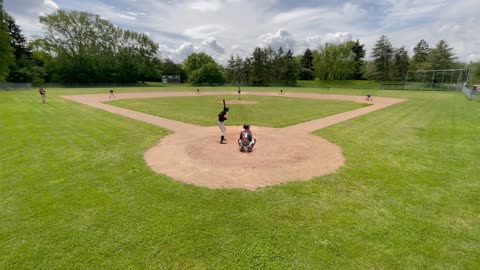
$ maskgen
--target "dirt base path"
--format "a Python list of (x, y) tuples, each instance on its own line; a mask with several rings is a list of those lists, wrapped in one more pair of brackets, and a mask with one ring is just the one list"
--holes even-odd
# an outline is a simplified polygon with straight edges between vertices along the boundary
[[(181, 181), (192, 184), (212, 188), (239, 188), (251, 190), (262, 187), (293, 181), (303, 181), (334, 172), (344, 164), (345, 160), (340, 147), (318, 136), (313, 136), (310, 132), (405, 101), (402, 99), (374, 97), (374, 101), (367, 102), (363, 96), (330, 95), (299, 93), (286, 93), (282, 97), (311, 98), (316, 99), (343, 100), (373, 104), (366, 107), (283, 128), (252, 127), (257, 144), (253, 153), (241, 153), (236, 142), (241, 127), (227, 126), (227, 144), (223, 145), (219, 144), (219, 138), (220, 132), (218, 127), (204, 127), (185, 123), (105, 104), (109, 99), (108, 94), (64, 96), (64, 98), (127, 117), (169, 129), (175, 132), (161, 139), (159, 143), (147, 151), (144, 156), (147, 164), (155, 171)], [(134, 93), (116, 94), (117, 99), (150, 98), (188, 96), (198, 96), (197, 92), (147, 92), (143, 93)], [(236, 95), (236, 92), (202, 92), (199, 96), (222, 95)], [(265, 96), (279, 96), (279, 93), (265, 92), (249, 92), (248, 95)], [(288, 141), (284, 138), (293, 138)]]

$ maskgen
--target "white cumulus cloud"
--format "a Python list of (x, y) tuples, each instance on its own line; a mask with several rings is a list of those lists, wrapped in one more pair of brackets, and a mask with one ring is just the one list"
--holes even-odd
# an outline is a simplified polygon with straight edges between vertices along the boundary
[(352, 40), (352, 36), (351, 33), (347, 32), (338, 32), (336, 33), (329, 33), (323, 38), (322, 42), (325, 44), (339, 44), (350, 41)]
[(159, 49), (162, 56), (170, 59), (177, 63), (183, 62), (188, 56), (196, 51), (195, 47), (192, 43), (188, 42), (184, 42), (177, 48), (173, 48), (173, 49), (166, 45), (162, 44), (159, 45)]
[(56, 2), (52, 0), (44, 0), (44, 5), (47, 7), (54, 9), (58, 9), (60, 8)]
[(184, 61), (190, 54), (199, 52), (203, 52), (208, 54), (218, 60), (223, 59), (225, 54), (225, 49), (214, 37), (210, 37), (202, 41), (197, 47), (192, 42), (183, 42), (180, 46), (176, 48), (172, 48), (166, 45), (162, 44), (159, 45), (159, 50), (162, 57), (171, 59), (175, 62), (179, 63)]
[(320, 35), (307, 36), (305, 40), (302, 45), (302, 50), (298, 52), (300, 53), (305, 49), (307, 48), (314, 49), (318, 49), (319, 47), (324, 45), (328, 43), (329, 44), (339, 44), (353, 40), (352, 39), (352, 34), (348, 32), (338, 32), (336, 33), (328, 33), (324, 36)]
[(212, 37), (210, 37), (201, 42), (201, 49), (203, 49), (207, 52), (211, 51), (217, 54), (224, 54), (225, 52), (225, 48), (218, 42), (216, 38)]
[(285, 29), (281, 29), (274, 33), (267, 33), (259, 37), (259, 44), (257, 44), (261, 47), (272, 47), (272, 49), (277, 50), (281, 47), (286, 51), (286, 50), (291, 49), (292, 51), (295, 49), (296, 41), (294, 37), (287, 31)]

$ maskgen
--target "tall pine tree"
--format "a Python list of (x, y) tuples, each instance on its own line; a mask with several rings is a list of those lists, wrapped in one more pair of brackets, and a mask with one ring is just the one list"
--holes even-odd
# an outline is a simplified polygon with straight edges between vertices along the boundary
[(10, 67), (10, 73), (8, 77), (8, 81), (15, 82), (28, 82), (43, 83), (46, 76), (46, 71), (44, 67), (44, 63), (39, 59), (34, 59), (31, 49), (28, 46), (27, 40), (23, 34), (20, 27), (16, 23), (14, 19), (9, 15), (7, 18), (8, 31), (11, 38), (11, 46), (14, 50), (15, 62)]
[(270, 69), (271, 65), (270, 64), (269, 52), (260, 48), (261, 47), (256, 47), (252, 54), (251, 73), (252, 83), (256, 85), (267, 85), (270, 81)]
[(437, 44), (435, 48), (431, 50), (428, 60), (431, 69), (450, 69), (455, 67), (455, 62), (457, 58), (454, 53), (452, 48), (443, 40), (440, 40)]
[(425, 69), (427, 68), (426, 64), (428, 60), (428, 58), (430, 54), (430, 50), (429, 45), (426, 41), (422, 39), (418, 43), (413, 49), (414, 53), (412, 60), (413, 64), (413, 68), (416, 70)]
[(302, 80), (313, 80), (315, 77), (313, 59), (314, 61), (313, 53), (310, 49), (306, 49), (306, 50), (303, 55), (300, 62), (300, 68), (299, 79)]
[(354, 63), (353, 78), (355, 80), (359, 80), (364, 79), (363, 70), (364, 70), (363, 65), (364, 67), (364, 60), (366, 53), (365, 46), (364, 44), (360, 44), (359, 40), (357, 39), (355, 43), (352, 44), (353, 59)]
[(393, 64), (394, 62), (392, 76), (394, 80), (399, 81), (404, 81), (409, 67), (409, 58), (408, 53), (404, 46), (400, 48), (395, 50), (394, 59)]
[(385, 35), (382, 35), (375, 45), (372, 51), (372, 58), (373, 56), (376, 72), (376, 79), (386, 81), (390, 80), (391, 74), (392, 61), (394, 50), (391, 43)]
[(21, 28), (17, 25), (15, 21), (11, 16), (7, 16), (7, 20), (8, 30), (11, 37), (11, 47), (13, 47), (15, 51), (14, 53), (16, 59), (20, 59), (22, 57), (29, 57), (33, 56), (31, 51), (28, 47), (27, 40), (23, 34), (22, 33)]
[(288, 85), (292, 85), (296, 83), (298, 78), (298, 70), (299, 68), (297, 63), (294, 58), (293, 53), (290, 49), (289, 49), (285, 55), (284, 60), (285, 58), (285, 69), (284, 71), (282, 80)]

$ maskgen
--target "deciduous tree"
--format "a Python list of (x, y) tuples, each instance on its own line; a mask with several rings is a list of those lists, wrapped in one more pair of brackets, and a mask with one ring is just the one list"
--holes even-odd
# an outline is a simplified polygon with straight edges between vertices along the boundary
[(219, 66), (215, 63), (206, 63), (200, 68), (196, 70), (191, 73), (189, 79), (192, 84), (199, 85), (207, 84), (210, 85), (216, 85), (225, 83), (225, 80), (222, 72)]
[(205, 65), (211, 63), (215, 63), (215, 60), (210, 56), (205, 53), (201, 52), (199, 53), (193, 53), (188, 56), (187, 59), (185, 59), (183, 63), (183, 67), (188, 77), (195, 71), (199, 69)]
[(45, 31), (44, 35), (36, 41), (40, 50), (49, 53), (53, 56), (55, 65), (59, 67), (57, 72), (60, 80), (64, 82), (78, 82), (82, 83), (99, 82), (132, 82), (158, 76), (158, 60), (156, 56), (158, 51), (158, 45), (149, 38), (146, 34), (125, 30), (115, 26), (106, 20), (97, 15), (85, 12), (58, 10), (51, 14), (40, 17), (40, 22), (44, 25)]
[(322, 80), (340, 80), (349, 79), (352, 77), (354, 65), (354, 56), (352, 50), (353, 42), (348, 42), (337, 45), (333, 44), (328, 44), (321, 46), (320, 50), (314, 52), (314, 57), (315, 71), (318, 78)]

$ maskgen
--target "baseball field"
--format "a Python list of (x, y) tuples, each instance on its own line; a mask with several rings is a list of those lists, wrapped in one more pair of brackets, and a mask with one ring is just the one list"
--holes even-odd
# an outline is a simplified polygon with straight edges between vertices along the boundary
[[(202, 88), (197, 96), (196, 88), (176, 87), (170, 88), (117, 88), (115, 101), (109, 100), (108, 88), (68, 89), (47, 89), (47, 104), (42, 104), (36, 90), (3, 91), (0, 96), (0, 269), (399, 269), (480, 269), (480, 103), (467, 100), (460, 92), (393, 91), (350, 89), (285, 88), (285, 96), (279, 96), (279, 88), (244, 88), (244, 103), (236, 102), (235, 88)], [(250, 123), (258, 143), (253, 153), (239, 153), (235, 140), (244, 122)], [(227, 145), (220, 145), (216, 116), (222, 108), (222, 99), (226, 99), (231, 109), (227, 123)], [(373, 95), (373, 102), (364, 102), (366, 93)]]

